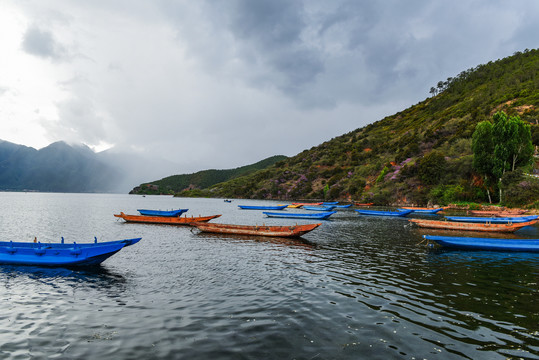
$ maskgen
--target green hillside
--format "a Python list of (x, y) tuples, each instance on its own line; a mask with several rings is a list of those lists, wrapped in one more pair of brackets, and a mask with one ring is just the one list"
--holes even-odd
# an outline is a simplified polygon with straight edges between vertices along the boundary
[[(517, 115), (524, 121), (531, 124), (532, 140), (535, 146), (539, 145), (539, 50), (525, 50), (512, 56), (467, 70), (432, 87), (430, 92), (432, 97), (394, 115), (326, 142), (260, 171), (215, 185), (201, 194), (207, 196), (270, 199), (311, 199), (354, 200), (364, 202), (374, 202), (379, 205), (400, 203), (419, 204), (435, 203), (440, 204), (462, 201), (487, 202), (486, 186), (473, 168), (472, 135), (478, 122), (492, 119), (494, 112), (503, 111), (510, 115)], [(523, 174), (534, 172), (534, 163), (514, 173), (512, 180), (504, 183), (509, 194), (525, 193), (520, 201), (539, 205), (539, 186), (533, 178)], [(200, 195), (185, 190), (180, 196)]]
[(196, 195), (200, 189), (205, 189), (215, 184), (250, 174), (273, 165), (277, 162), (288, 158), (282, 155), (276, 155), (253, 164), (233, 169), (219, 170), (205, 170), (191, 174), (175, 175), (158, 180), (143, 184), (133, 189), (129, 194), (172, 194), (186, 190), (191, 190), (193, 195)]

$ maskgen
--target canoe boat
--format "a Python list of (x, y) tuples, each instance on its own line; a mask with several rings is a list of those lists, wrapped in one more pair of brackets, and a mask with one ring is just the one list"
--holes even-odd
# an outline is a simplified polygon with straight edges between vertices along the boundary
[(330, 212), (308, 213), (284, 213), (286, 212), (279, 213), (267, 212), (263, 212), (266, 216), (276, 218), (288, 218), (311, 219), (327, 219), (337, 211), (330, 211)]
[(443, 210), (443, 208), (429, 208), (411, 207), (403, 207), (398, 210), (412, 210), (412, 212), (414, 212), (426, 214), (435, 214)]
[(281, 210), (285, 209), (288, 205), (267, 206), (254, 206), (242, 205), (238, 205), (239, 208), (245, 210)]
[(323, 202), (322, 205), (336, 205), (339, 203), (337, 202)]
[(453, 216), (446, 216), (446, 219), (450, 221), (468, 222), (479, 223), (515, 223), (526, 222), (538, 219), (539, 215), (531, 215), (533, 216), (511, 217), (475, 217)]
[(322, 202), (312, 203), (301, 203), (295, 202), (291, 204), (293, 205), (297, 205), (302, 206), (306, 205), (309, 206), (313, 206), (322, 205)]
[(345, 205), (335, 205), (335, 208), (348, 208), (352, 206), (352, 204), (349, 204)]
[(194, 222), (206, 222), (219, 217), (222, 215), (216, 215), (201, 217), (186, 217), (171, 217), (149, 216), (127, 215), (122, 212), (119, 214), (114, 214), (115, 217), (122, 218), (127, 222), (138, 223), (163, 224), (172, 225), (189, 225)]
[(61, 243), (21, 242), (0, 242), (0, 264), (19, 265), (74, 267), (93, 266), (101, 263), (125, 247), (136, 243), (142, 239), (137, 238), (97, 243), (97, 237), (93, 243), (64, 243), (63, 237)]
[(519, 215), (525, 214), (528, 210), (518, 210), (514, 209), (516, 210), (470, 210), (470, 213), (474, 215), (483, 216), (490, 216), (503, 217)]
[(362, 215), (386, 216), (401, 217), (405, 216), (410, 213), (412, 212), (412, 210), (396, 211), (390, 211), (370, 210), (360, 210), (356, 209), (355, 211)]
[(322, 224), (320, 223), (303, 225), (285, 226), (268, 226), (264, 225), (260, 226), (238, 225), (214, 223), (194, 223), (193, 226), (197, 227), (200, 231), (205, 232), (226, 234), (247, 235), (281, 237), (299, 237), (313, 230)]
[(153, 216), (172, 217), (176, 217), (188, 211), (188, 209), (182, 209), (166, 211), (158, 210), (138, 209), (137, 210), (141, 215), (148, 216)]
[(322, 205), (320, 206), (303, 206), (303, 209), (313, 211), (332, 211), (335, 207), (335, 205)]
[(471, 223), (465, 222), (443, 221), (419, 219), (409, 219), (409, 221), (423, 228), (428, 228), (446, 230), (480, 231), (487, 232), (513, 232), (523, 227), (532, 225), (538, 222), (538, 220), (532, 220), (528, 222), (505, 224), (487, 223)]
[(290, 204), (286, 206), (289, 208), (299, 208), (303, 205), (299, 204)]
[(425, 239), (433, 241), (445, 247), (459, 249), (482, 250), (514, 251), (539, 252), (539, 239), (514, 239), (492, 238), (453, 237), (447, 236), (424, 235)]
[(372, 203), (354, 203), (355, 206), (371, 206), (375, 204), (371, 202)]

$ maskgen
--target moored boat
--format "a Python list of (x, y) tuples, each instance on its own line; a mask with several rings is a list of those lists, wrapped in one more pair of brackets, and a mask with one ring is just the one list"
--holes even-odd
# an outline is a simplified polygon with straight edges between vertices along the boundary
[(446, 230), (478, 231), (487, 232), (513, 232), (523, 227), (532, 225), (538, 222), (538, 220), (532, 220), (528, 222), (518, 223), (505, 223), (501, 224), (491, 223), (476, 223), (466, 222), (444, 221), (420, 219), (409, 219), (409, 221), (423, 228), (428, 228)]
[(115, 217), (121, 218), (127, 222), (134, 223), (164, 224), (169, 225), (189, 225), (194, 222), (206, 222), (219, 217), (222, 215), (201, 216), (197, 217), (192, 216), (190, 217), (185, 216), (183, 217), (169, 217), (151, 216), (129, 215), (125, 214), (122, 212), (119, 214), (114, 214)]
[(138, 209), (137, 210), (141, 215), (148, 216), (154, 216), (171, 217), (175, 217), (179, 216), (188, 211), (188, 209), (181, 209), (165, 211), (161, 210), (160, 210)]
[(303, 209), (313, 211), (331, 211), (337, 206), (333, 205), (321, 205), (319, 206), (303, 206)]
[(482, 216), (486, 216), (505, 217), (516, 216), (525, 214), (528, 210), (520, 210), (514, 209), (516, 210), (470, 210), (469, 212), (474, 215)]
[(256, 206), (242, 205), (238, 205), (239, 208), (243, 210), (281, 210), (285, 209), (288, 205), (284, 205), (268, 206)]
[(322, 205), (337, 205), (338, 203), (338, 201), (334, 201), (336, 202), (323, 202)]
[(262, 225), (260, 226), (224, 224), (216, 223), (193, 223), (193, 225), (203, 232), (227, 234), (244, 235), (266, 236), (279, 237), (299, 237), (313, 230), (322, 224), (321, 223), (301, 225), (285, 226), (272, 226)]
[(355, 211), (362, 215), (384, 216), (403, 217), (407, 215), (412, 212), (412, 210), (396, 211), (392, 211), (372, 210), (366, 210), (356, 209)]
[(366, 207), (374, 205), (374, 203), (370, 202), (372, 203), (357, 203), (357, 202), (353, 204), (356, 206), (366, 206)]
[(349, 204), (345, 205), (335, 205), (335, 208), (348, 208), (352, 206), (352, 204)]
[(484, 250), (507, 251), (539, 252), (539, 239), (514, 239), (492, 238), (457, 237), (447, 236), (424, 235), (423, 237), (427, 240), (433, 241), (444, 247), (451, 248), (469, 250)]
[(308, 219), (318, 219), (323, 220), (327, 219), (332, 215), (336, 213), (336, 211), (332, 211), (328, 212), (324, 212), (306, 213), (289, 213), (285, 212), (279, 213), (267, 212), (263, 212), (266, 216), (276, 218), (285, 218)]
[(539, 215), (530, 215), (532, 216), (509, 217), (476, 217), (454, 216), (446, 216), (445, 218), (450, 221), (466, 222), (481, 223), (513, 223), (526, 222), (534, 220), (539, 218)]
[(305, 203), (297, 202), (293, 202), (292, 205), (297, 205), (302, 206), (306, 205), (309, 206), (313, 206), (322, 205), (322, 202), (312, 203)]
[(439, 212), (444, 210), (444, 208), (430, 208), (412, 207), (403, 207), (399, 209), (406, 210), (412, 210), (412, 212), (422, 213), (427, 214), (435, 214)]
[(66, 267), (77, 267), (94, 266), (99, 264), (125, 247), (136, 243), (142, 239), (137, 238), (114, 241), (102, 242), (98, 243), (96, 237), (94, 243), (64, 243), (63, 237), (61, 243), (21, 242), (5, 241), (0, 243), (0, 264)]

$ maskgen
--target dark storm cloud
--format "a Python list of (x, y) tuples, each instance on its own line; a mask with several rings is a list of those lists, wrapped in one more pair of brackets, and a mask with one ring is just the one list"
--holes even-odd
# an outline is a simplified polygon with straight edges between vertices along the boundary
[(44, 58), (59, 59), (64, 55), (64, 48), (58, 43), (55, 40), (52, 33), (46, 30), (43, 30), (32, 24), (27, 30), (22, 41), (22, 47), (24, 51), (30, 54)]

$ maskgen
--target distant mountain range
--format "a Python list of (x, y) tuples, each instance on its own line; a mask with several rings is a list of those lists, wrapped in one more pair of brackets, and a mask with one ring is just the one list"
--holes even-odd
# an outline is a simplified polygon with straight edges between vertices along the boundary
[[(71, 145), (61, 141), (53, 143), (46, 147), (38, 150), (6, 141), (0, 139), (0, 191), (21, 191), (64, 192), (127, 193), (135, 184), (139, 184), (151, 174), (157, 178), (170, 173), (176, 164), (110, 150), (96, 153), (85, 145)], [(160, 193), (151, 189), (158, 188), (179, 191), (186, 189), (203, 188), (263, 169), (287, 157), (283, 156), (275, 156), (253, 164), (235, 169), (221, 170), (208, 170), (186, 175), (175, 175), (153, 182), (151, 187), (144, 186), (135, 188), (131, 193)]]
[(39, 150), (29, 147), (0, 140), (0, 190), (7, 191), (75, 192), (112, 192), (121, 179), (120, 172), (102, 159), (88, 147), (83, 145), (69, 145), (64, 142), (56, 142)]

